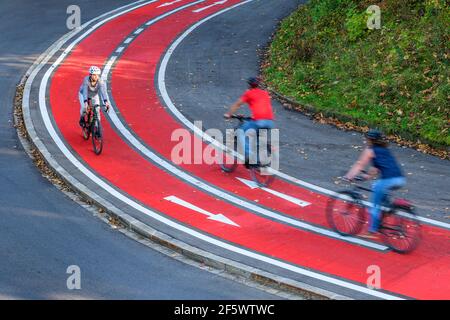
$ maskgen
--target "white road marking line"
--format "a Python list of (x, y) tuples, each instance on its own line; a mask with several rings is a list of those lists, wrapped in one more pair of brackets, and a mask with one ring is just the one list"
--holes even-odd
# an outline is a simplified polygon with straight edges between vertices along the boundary
[(157, 8), (168, 6), (172, 5), (181, 1), (183, 0), (174, 0), (176, 1), (164, 3), (158, 6)]
[(218, 1), (210, 5), (194, 10), (191, 12), (197, 13), (201, 12), (212, 7), (226, 3), (229, 0), (221, 0), (223, 1)]
[[(247, 0), (230, 7), (229, 7), (209, 16), (198, 22), (189, 28), (178, 38), (173, 43), (167, 51), (161, 62), (158, 74), (158, 87), (162, 97), (166, 105), (179, 121), (180, 121), (195, 134), (203, 140), (208, 142), (218, 149), (223, 151), (227, 150), (224, 145), (207, 134), (197, 127), (184, 116), (176, 107), (173, 103), (167, 91), (165, 84), (165, 75), (168, 63), (173, 53), (180, 43), (192, 32), (198, 27), (209, 20), (240, 5), (253, 1), (254, 0)], [(271, 170), (271, 172), (280, 177), (297, 185), (331, 196), (336, 196), (339, 194), (334, 191), (323, 188), (291, 176), (277, 170)], [(418, 216), (417, 219), (428, 224), (450, 230), (450, 224), (440, 221)], [(243, 160), (242, 155), (231, 152), (241, 160)], [(370, 206), (370, 202), (364, 201), (365, 205)]]
[(201, 208), (181, 199), (175, 196), (170, 196), (163, 198), (166, 200), (179, 205), (207, 216), (209, 218), (208, 219), (235, 226), (240, 228), (240, 226), (224, 215), (222, 214), (214, 214), (207, 211)]
[[(101, 76), (101, 79), (105, 82), (106, 82), (108, 77), (109, 71), (112, 67), (117, 58), (117, 56), (112, 56), (108, 61), (104, 68), (103, 72)], [(108, 98), (109, 100), (109, 97)]]
[[(45, 74), (41, 81), (39, 93), (39, 108), (43, 118), (44, 123), (50, 135), (66, 158), (84, 174), (96, 184), (114, 197), (147, 215), (169, 226), (222, 248), (287, 270), (319, 280), (366, 294), (384, 299), (397, 300), (404, 300), (397, 296), (381, 292), (359, 285), (355, 284), (318, 273), (252, 252), (218, 240), (195, 231), (172, 221), (142, 206), (121, 194), (100, 179), (88, 169), (80, 162), (76, 158), (66, 147), (56, 132), (49, 118), (48, 112), (45, 99), (45, 91), (52, 69), (51, 67)], [(29, 105), (31, 86), (36, 76), (56, 52), (59, 48), (52, 50), (47, 56), (31, 74), (26, 83), (23, 103), (24, 109), (29, 111)], [(85, 33), (74, 41), (60, 57), (58, 64), (64, 59), (73, 47), (77, 43), (86, 37), (88, 33)], [(99, 25), (101, 25), (115, 17), (103, 20)], [(118, 16), (129, 11), (125, 11), (116, 15)], [(254, 0), (248, 0), (240, 4), (249, 2)], [(130, 11), (138, 7), (131, 8)], [(154, 2), (154, 0), (147, 3)]]
[(236, 177), (236, 179), (237, 179), (252, 189), (260, 189), (271, 194), (275, 195), (275, 196), (290, 202), (297, 205), (301, 207), (305, 207), (310, 205), (311, 203), (302, 200), (291, 196), (266, 187), (261, 187), (256, 183), (253, 181), (242, 178)]
[(117, 48), (116, 52), (119, 53), (121, 53), (124, 49), (126, 47), (120, 46), (122, 47)]
[(172, 10), (153, 19), (145, 23), (146, 26), (149, 26), (155, 23), (160, 20), (161, 20), (170, 15), (179, 11), (183, 10), (187, 8), (203, 2), (207, 0), (198, 0), (200, 1), (193, 2), (180, 7), (176, 9)]
[(140, 33), (145, 29), (142, 28), (137, 29), (134, 33), (135, 35), (136, 33), (136, 35)]
[(125, 44), (129, 44), (133, 39), (133, 37), (131, 37), (127, 38), (124, 42)]

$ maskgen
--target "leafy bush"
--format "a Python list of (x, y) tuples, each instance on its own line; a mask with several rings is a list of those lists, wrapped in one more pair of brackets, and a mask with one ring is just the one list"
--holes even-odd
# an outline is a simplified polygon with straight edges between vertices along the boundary
[(365, 12), (358, 12), (352, 8), (347, 14), (347, 19), (345, 25), (346, 29), (348, 33), (348, 37), (350, 41), (354, 41), (361, 38), (365, 34), (367, 30), (367, 26), (368, 14)]
[[(281, 93), (289, 96), (300, 102), (314, 105), (317, 110), (352, 118), (357, 123), (379, 124), (387, 133), (396, 133), (437, 146), (450, 147), (450, 86), (449, 49), (450, 11), (447, 0), (311, 0), (282, 22), (270, 47), (264, 70), (264, 76), (269, 85)], [(368, 31), (366, 7), (376, 3), (381, 9), (381, 29)]]

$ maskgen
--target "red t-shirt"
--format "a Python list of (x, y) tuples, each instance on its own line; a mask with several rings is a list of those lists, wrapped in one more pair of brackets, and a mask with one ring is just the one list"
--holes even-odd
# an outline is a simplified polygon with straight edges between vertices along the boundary
[(241, 100), (249, 105), (252, 115), (252, 119), (257, 120), (273, 120), (274, 116), (273, 115), (271, 103), (271, 98), (267, 92), (258, 88), (254, 88), (246, 91), (241, 98)]

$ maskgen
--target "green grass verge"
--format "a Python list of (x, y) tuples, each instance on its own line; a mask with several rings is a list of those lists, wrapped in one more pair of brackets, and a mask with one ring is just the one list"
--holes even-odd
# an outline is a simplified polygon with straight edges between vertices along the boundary
[[(446, 0), (374, 0), (366, 1), (344, 0), (312, 0), (283, 21), (270, 46), (263, 70), (263, 76), (267, 84), (281, 94), (290, 97), (302, 104), (313, 105), (316, 111), (352, 119), (356, 123), (380, 128), (388, 134), (398, 134), (410, 140), (418, 140), (434, 146), (447, 148), (450, 144), (450, 103), (449, 50), (450, 10)], [(367, 23), (369, 15), (365, 10), (374, 3), (381, 8), (381, 29), (368, 30)]]

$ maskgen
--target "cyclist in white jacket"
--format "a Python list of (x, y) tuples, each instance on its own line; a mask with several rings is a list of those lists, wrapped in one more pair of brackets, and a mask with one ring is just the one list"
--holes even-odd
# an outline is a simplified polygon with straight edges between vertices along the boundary
[[(82, 127), (84, 123), (84, 114), (88, 106), (88, 99), (92, 100), (90, 105), (100, 107), (100, 101), (103, 101), (107, 112), (109, 109), (109, 103), (106, 91), (106, 87), (104, 81), (100, 78), (101, 72), (100, 68), (92, 65), (89, 69), (89, 75), (84, 78), (79, 91), (80, 113), (80, 119), (79, 123)], [(97, 108), (97, 113), (100, 121), (100, 113)]]

